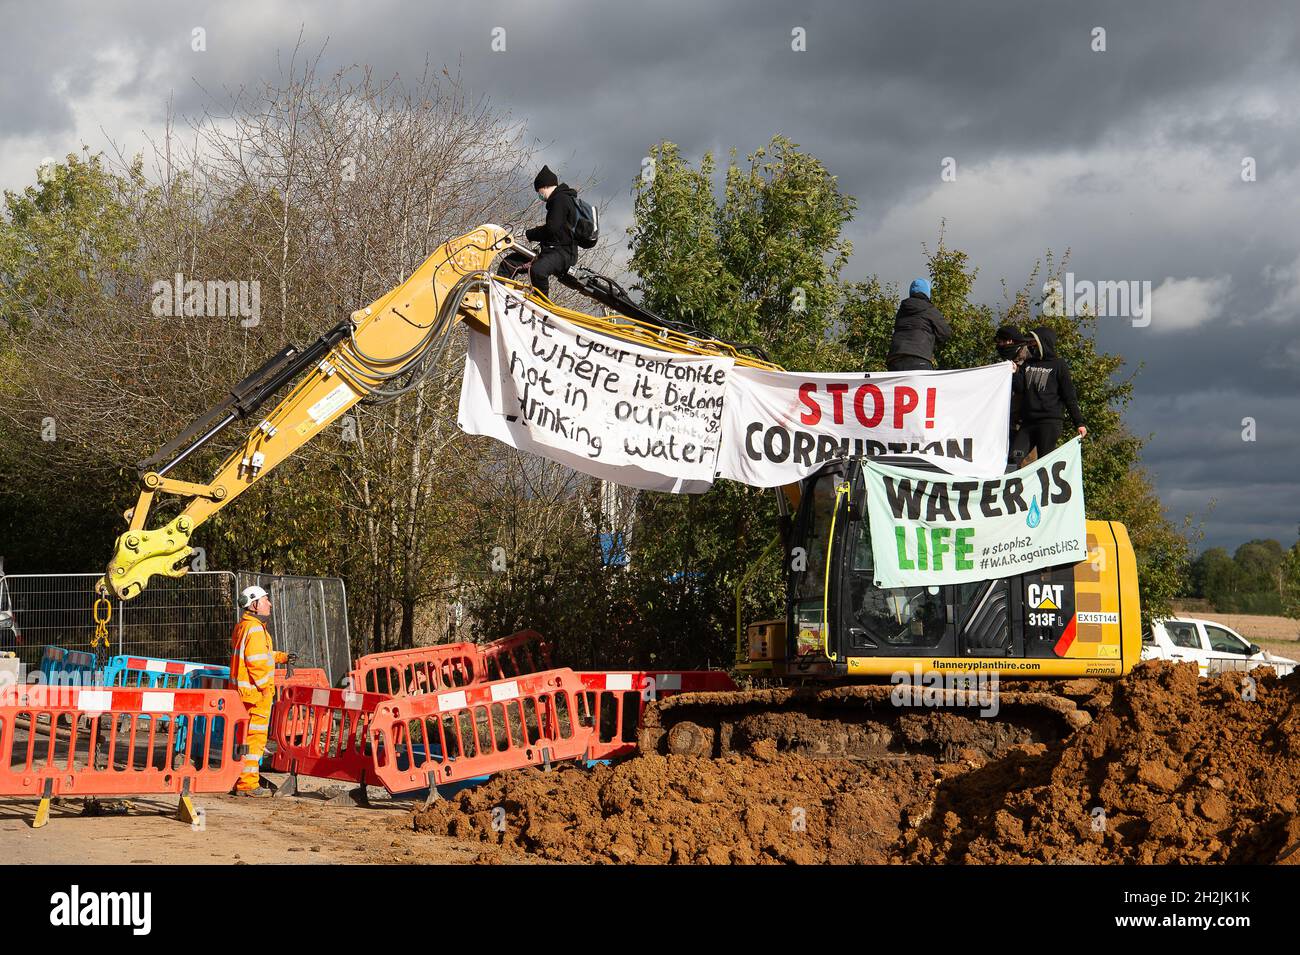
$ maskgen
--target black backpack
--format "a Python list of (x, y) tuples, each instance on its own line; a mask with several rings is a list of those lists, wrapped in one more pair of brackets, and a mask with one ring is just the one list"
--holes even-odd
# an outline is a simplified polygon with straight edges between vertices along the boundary
[(595, 207), (581, 198), (575, 195), (575, 204), (577, 212), (577, 217), (574, 229), (575, 241), (578, 246), (585, 249), (595, 248), (599, 239), (599, 214)]

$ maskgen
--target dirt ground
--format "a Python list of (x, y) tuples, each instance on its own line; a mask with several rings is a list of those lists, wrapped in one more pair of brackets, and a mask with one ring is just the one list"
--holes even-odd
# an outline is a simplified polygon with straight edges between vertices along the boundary
[[(19, 863), (573, 863), (1176, 863), (1300, 863), (1300, 673), (1283, 679), (1258, 669), (1246, 694), (1237, 673), (1201, 680), (1192, 665), (1145, 663), (1118, 684), (1079, 679), (1060, 688), (1078, 710), (1067, 731), (1051, 738), (1026, 738), (998, 723), (978, 720), (975, 733), (947, 733), (960, 719), (947, 712), (905, 710), (895, 731), (850, 732), (813, 719), (746, 719), (722, 757), (648, 753), (611, 765), (511, 772), (424, 809), (373, 790), (371, 808), (327, 805), (319, 793), (269, 801), (202, 795), (195, 800), (205, 813), (203, 832), (172, 819), (172, 801), (136, 800), (129, 816), (83, 818), (77, 799), (56, 806), (46, 829), (29, 829), (35, 802), (0, 802), (0, 858)], [(685, 699), (658, 703), (660, 716)], [(303, 781), (339, 793), (342, 785)]]
[(525, 862), (532, 860), (488, 846), (473, 846), (445, 837), (415, 834), (411, 826), (411, 803), (392, 801), (382, 789), (371, 789), (372, 807), (326, 805), (323, 796), (346, 788), (318, 781), (304, 782), (301, 797), (253, 800), (225, 795), (200, 794), (193, 799), (203, 813), (203, 828), (200, 832), (174, 818), (175, 800), (154, 797), (131, 799), (127, 815), (85, 817), (81, 799), (54, 803), (48, 825), (36, 831), (29, 827), (37, 802), (9, 800), (0, 801), (0, 857), (10, 864), (357, 864), (362, 863), (435, 864)]
[(414, 816), (415, 829), (558, 861), (713, 863), (1128, 863), (1217, 862), (1300, 863), (1300, 675), (1282, 680), (1258, 670), (1252, 701), (1243, 698), (1238, 676), (1200, 680), (1193, 666), (1158, 663), (1141, 666), (1117, 685), (1098, 684), (1090, 702), (1094, 720), (1062, 741), (1018, 743), (994, 757), (967, 748), (956, 760), (902, 754), (881, 758), (812, 758), (779, 750), (774, 740), (750, 739), (747, 750), (720, 758), (646, 755), (610, 767), (507, 774)]

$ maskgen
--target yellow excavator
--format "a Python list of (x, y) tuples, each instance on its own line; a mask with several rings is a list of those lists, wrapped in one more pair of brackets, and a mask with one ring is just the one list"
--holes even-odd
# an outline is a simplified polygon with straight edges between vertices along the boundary
[[(886, 590), (875, 586), (860, 459), (829, 460), (814, 476), (779, 491), (781, 529), (773, 545), (802, 559), (786, 560), (788, 584), (785, 619), (736, 623), (737, 669), (785, 683), (856, 683), (902, 671), (932, 674), (995, 672), (1014, 679), (1123, 676), (1138, 662), (1141, 644), (1137, 575), (1133, 549), (1121, 523), (1087, 522), (1088, 557), (1076, 564), (973, 584)], [(181, 576), (187, 571), (191, 537), (202, 524), (360, 402), (394, 400), (437, 365), (461, 320), (477, 335), (490, 331), (488, 284), (520, 270), (535, 254), (499, 226), (483, 225), (442, 245), (403, 283), (339, 323), (306, 348), (286, 347), (229, 391), (229, 396), (152, 457), (140, 463), (141, 489), (99, 588), (127, 600), (139, 594), (154, 575)], [(529, 289), (519, 288), (564, 318), (593, 333), (675, 354), (726, 356), (745, 366), (781, 370), (757, 349), (718, 340), (638, 306), (612, 279), (576, 268), (558, 280), (603, 306), (603, 317), (561, 308)], [(248, 437), (202, 484), (174, 476), (181, 464), (228, 428), (242, 423)], [(161, 527), (149, 527), (150, 508), (159, 494), (186, 498), (181, 513)], [(934, 469), (933, 463), (915, 457), (884, 459), (907, 466)], [(263, 417), (259, 410), (288, 386), (290, 391)]]

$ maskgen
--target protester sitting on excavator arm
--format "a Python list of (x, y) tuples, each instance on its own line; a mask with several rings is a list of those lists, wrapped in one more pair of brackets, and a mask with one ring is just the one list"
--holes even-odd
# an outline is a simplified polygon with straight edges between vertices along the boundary
[(530, 265), (531, 284), (544, 295), (549, 295), (549, 281), (551, 276), (564, 273), (577, 263), (577, 244), (575, 230), (578, 221), (577, 192), (570, 185), (559, 183), (557, 175), (545, 165), (535, 178), (534, 189), (546, 205), (546, 219), (543, 224), (527, 229), (525, 233), (527, 239), (540, 245), (540, 252)]
[(935, 366), (934, 350), (951, 336), (951, 328), (940, 311), (930, 300), (931, 285), (928, 279), (918, 278), (911, 283), (908, 297), (901, 302), (895, 318), (894, 330), (886, 365), (889, 371), (934, 370)]

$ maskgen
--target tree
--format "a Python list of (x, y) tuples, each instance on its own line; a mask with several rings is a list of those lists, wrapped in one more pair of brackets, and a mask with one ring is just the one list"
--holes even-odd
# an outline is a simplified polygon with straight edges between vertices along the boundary
[[(755, 343), (788, 369), (883, 370), (901, 291), (878, 277), (852, 284), (839, 277), (851, 248), (841, 233), (856, 207), (817, 160), (779, 136), (742, 166), (732, 156), (720, 201), (712, 193), (713, 159), (709, 154), (693, 169), (670, 142), (652, 148), (654, 178), (636, 185), (636, 220), (630, 234), (631, 266), (650, 307), (726, 339)], [(936, 355), (941, 367), (971, 367), (994, 361), (993, 332), (1003, 322), (1050, 326), (1057, 333), (1059, 354), (1070, 363), (1090, 433), (1084, 450), (1084, 483), (1090, 517), (1125, 522), (1137, 553), (1144, 615), (1168, 615), (1171, 598), (1183, 589), (1189, 556), (1187, 539), (1169, 520), (1139, 462), (1142, 441), (1123, 427), (1123, 410), (1132, 396), (1132, 375), (1122, 375), (1123, 358), (1096, 349), (1096, 316), (1049, 317), (1035, 291), (1042, 277), (1059, 277), (1067, 265), (1050, 254), (1030, 269), (1027, 280), (997, 309), (972, 299), (977, 270), (965, 252), (948, 246), (942, 228), (934, 248), (924, 248), (936, 303), (953, 326), (953, 334)], [(716, 541), (690, 504), (643, 496), (636, 538), (652, 538), (641, 557), (661, 566), (700, 567), (701, 555), (718, 554), (705, 579), (716, 579), (719, 628), (730, 632), (731, 587), (749, 567), (777, 528), (773, 498), (723, 483), (701, 499), (722, 514)], [(779, 609), (780, 575), (767, 573), (756, 611), (772, 613)], [(803, 297), (790, 298), (793, 288), (803, 289)]]
[(117, 351), (148, 308), (140, 278), (142, 234), (156, 226), (156, 191), (145, 183), (139, 163), (119, 175), (109, 172), (100, 156), (69, 154), (63, 162), (44, 166), (37, 182), (17, 193), (6, 191), (0, 223), (0, 524), (10, 571), (87, 571), (104, 555), (90, 556), (81, 545), (90, 534), (111, 541), (130, 482), (117, 466), (121, 455), (141, 446), (133, 417), (142, 404), (133, 400), (125, 370), (112, 367), (119, 354), (124, 366), (138, 359)]
[(1202, 552), (1192, 564), (1190, 574), (1193, 594), (1206, 598), (1218, 612), (1231, 612), (1234, 608), (1234, 600), (1236, 568), (1233, 559), (1223, 547), (1215, 547)]
[(836, 179), (816, 159), (778, 135), (739, 164), (733, 150), (720, 203), (712, 194), (713, 156), (706, 153), (698, 170), (688, 166), (673, 143), (660, 143), (650, 150), (654, 173), (650, 180), (638, 179), (634, 187), (635, 224), (630, 231), (630, 270), (638, 276), (636, 286), (650, 308), (733, 342), (760, 344), (776, 362), (790, 368), (821, 369), (843, 365), (844, 356), (829, 332), (840, 311), (842, 291), (839, 275), (853, 248), (841, 234), (855, 207), (855, 201), (839, 191)]
[[(485, 221), (516, 221), (530, 195), (531, 155), (520, 126), (444, 72), (429, 71), (413, 83), (381, 82), (362, 69), (321, 78), (296, 53), (284, 76), (259, 88), (238, 91), (214, 113), (192, 119), (192, 138), (170, 132), (152, 156), (113, 165), (102, 157), (70, 158), (21, 194), (8, 196), (0, 233), (0, 398), (0, 526), (6, 527), (9, 569), (93, 570), (102, 568), (137, 480), (131, 462), (146, 458), (282, 345), (307, 340), (402, 281), (439, 243)], [(198, 531), (194, 543), (207, 549), (209, 565), (348, 576), (355, 629), (367, 630), (373, 650), (414, 642), (418, 625), (455, 594), (485, 550), (467, 536), (468, 514), (493, 511), (481, 495), (510, 453), (461, 436), (453, 422), (461, 359), (452, 346), (429, 377), (397, 402), (357, 408), (344, 427), (331, 428)], [(234, 281), (259, 290), (258, 321), (154, 308), (156, 285), (171, 285), (178, 272), (183, 282)], [(187, 461), (174, 476), (205, 479), (245, 433), (235, 426), (212, 449)], [(42, 418), (57, 418), (58, 442), (40, 442)], [(172, 516), (159, 506), (151, 524)]]
[[(840, 273), (852, 250), (842, 233), (856, 205), (818, 160), (778, 135), (740, 163), (732, 151), (720, 198), (713, 195), (714, 158), (707, 153), (697, 169), (690, 166), (671, 142), (651, 148), (654, 176), (634, 183), (636, 221), (630, 231), (630, 268), (649, 308), (729, 341), (754, 344), (783, 367), (824, 370), (849, 367), (849, 356), (834, 333), (845, 291)], [(721, 482), (700, 498), (640, 494), (631, 541), (631, 571), (648, 608), (669, 610), (657, 640), (661, 651), (694, 663), (730, 658), (733, 637), (735, 587), (778, 531), (775, 495)], [(782, 613), (783, 580), (775, 557), (764, 567), (747, 592), (748, 610), (761, 618)]]
[(1275, 540), (1255, 539), (1239, 546), (1233, 556), (1235, 586), (1234, 591), (1234, 609), (1239, 612), (1263, 614), (1280, 614), (1282, 610), (1285, 572), (1283, 566), (1286, 556), (1280, 543)]
[(1300, 541), (1287, 552), (1282, 568), (1282, 612), (1287, 616), (1293, 618), (1300, 618)]

